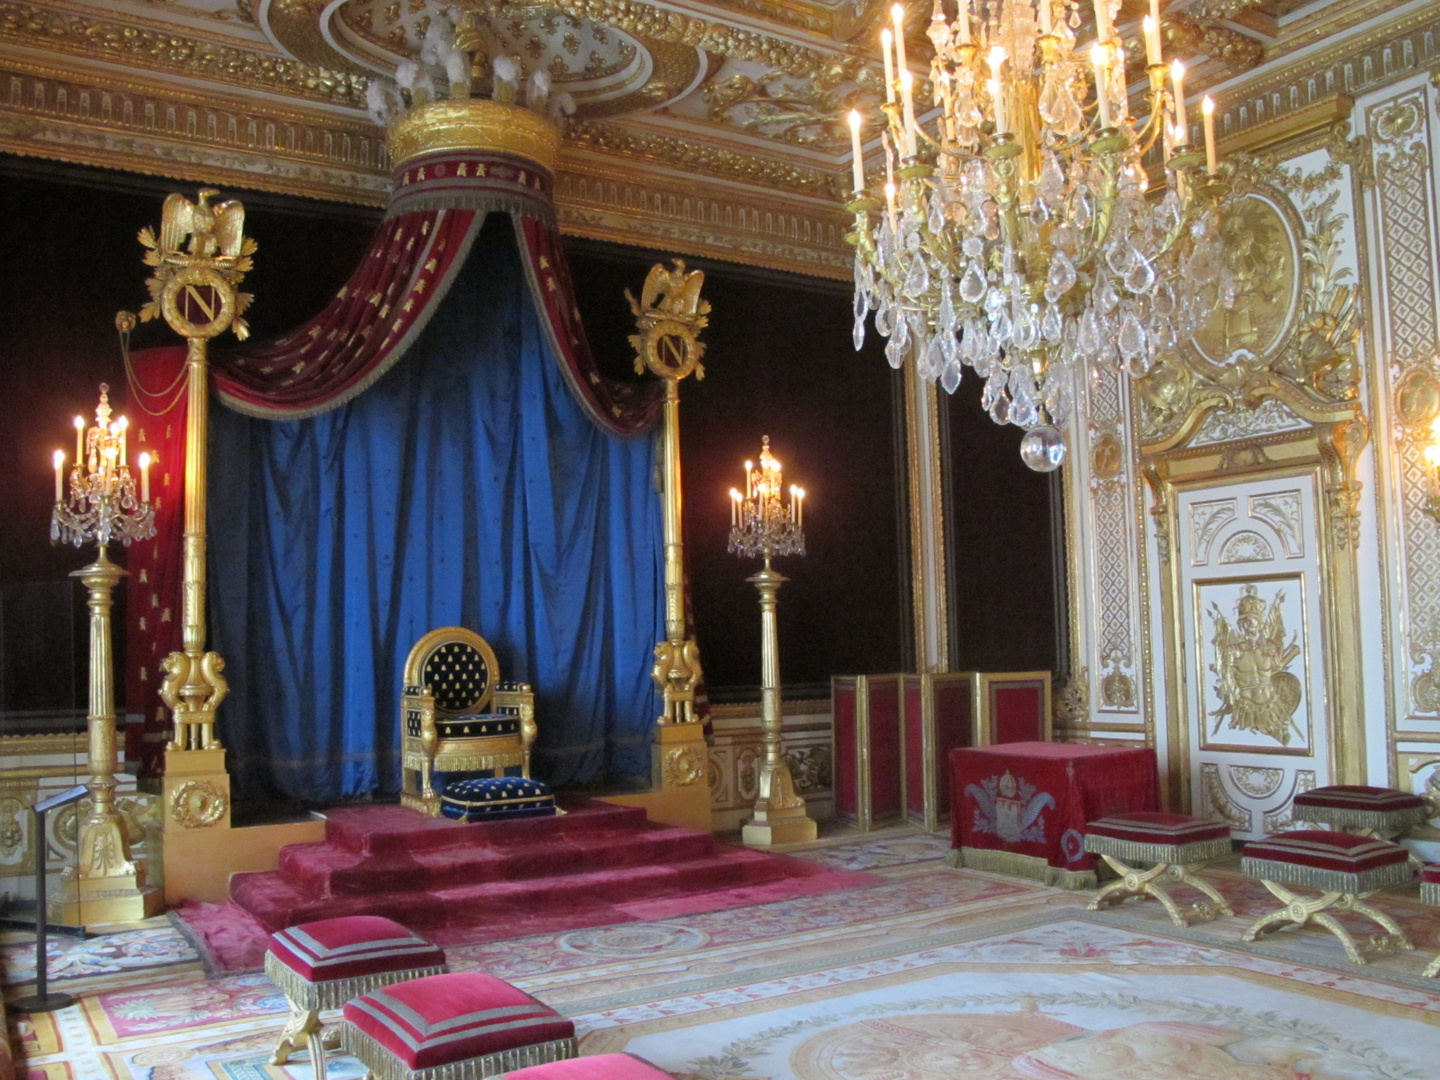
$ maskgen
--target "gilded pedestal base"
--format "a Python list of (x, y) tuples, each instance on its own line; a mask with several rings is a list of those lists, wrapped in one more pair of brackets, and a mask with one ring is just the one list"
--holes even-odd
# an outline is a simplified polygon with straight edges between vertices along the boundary
[(1191, 906), (1190, 912), (1203, 920), (1233, 915), (1232, 910), (1223, 896), (1206, 881), (1193, 872), (1199, 867), (1183, 864), (1159, 863), (1147, 870), (1136, 870), (1114, 856), (1102, 854), (1102, 858), (1118, 874), (1118, 879), (1104, 886), (1087, 907), (1095, 911), (1111, 900), (1118, 902), (1131, 897), (1151, 896), (1160, 901), (1176, 926), (1183, 927), (1189, 924), (1186, 917), (1164, 886), (1165, 881), (1190, 885), (1210, 898), (1214, 904), (1197, 903)]
[(81, 877), (71, 869), (62, 874), (61, 890), (47, 905), (51, 922), (72, 926), (89, 926), (102, 924), (139, 921), (158, 914), (164, 909), (164, 898), (160, 887), (143, 885), (144, 872), (102, 877)]
[(1258, 919), (1242, 936), (1245, 941), (1254, 941), (1260, 934), (1286, 924), (1302, 927), (1312, 921), (1327, 929), (1340, 940), (1350, 960), (1358, 965), (1366, 962), (1352, 936), (1329, 911), (1353, 911), (1368, 918), (1380, 926), (1386, 933), (1372, 936), (1369, 943), (1373, 950), (1383, 955), (1413, 948), (1401, 929), (1389, 916), (1364, 902), (1372, 893), (1359, 894), (1328, 891), (1315, 898), (1304, 898), (1275, 882), (1263, 879), (1262, 884), (1285, 906)]
[(742, 827), (742, 842), (749, 846), (763, 846), (814, 841), (817, 837), (817, 823), (806, 815), (804, 807), (776, 811), (757, 812), (754, 818)]

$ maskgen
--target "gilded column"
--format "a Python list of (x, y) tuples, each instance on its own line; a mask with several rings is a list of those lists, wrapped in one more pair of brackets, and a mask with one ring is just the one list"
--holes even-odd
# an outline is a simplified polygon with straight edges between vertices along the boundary
[(707, 753), (701, 724), (694, 710), (696, 688), (703, 677), (697, 646), (686, 627), (683, 534), (683, 487), (681, 471), (678, 385), (687, 375), (703, 378), (704, 368), (700, 361), (705, 348), (697, 336), (708, 323), (709, 303), (699, 297), (704, 278), (702, 271), (685, 272), (684, 262), (676, 259), (673, 271), (657, 265), (650, 270), (638, 301), (626, 290), (639, 332), (628, 339), (636, 351), (635, 372), (648, 370), (665, 380), (666, 393), (662, 419), (663, 520), (666, 639), (656, 644), (652, 675), (663, 696), (663, 711), (657, 722), (653, 764), (654, 784), (659, 789), (685, 789), (708, 807), (708, 790), (702, 783), (706, 776)]
[(182, 651), (171, 653), (164, 661), (160, 695), (173, 714), (174, 730), (167, 746), (162, 793), (167, 862), (184, 850), (186, 859), (197, 854), (184, 839), (187, 830), (229, 828), (229, 777), (225, 770), (225, 752), (216, 732), (217, 712), (228, 691), (221, 655), (206, 649), (208, 403), (209, 399), (208, 341), (230, 328), (241, 340), (249, 335), (243, 315), (251, 298), (236, 287), (251, 268), (255, 242), (243, 235), (244, 207), (233, 199), (211, 206), (218, 192), (203, 188), (194, 203), (175, 193), (165, 200), (158, 238), (149, 227), (141, 232), (146, 264), (156, 269), (148, 284), (152, 301), (139, 311), (142, 322), (160, 316), (187, 341), (187, 409), (183, 554)]

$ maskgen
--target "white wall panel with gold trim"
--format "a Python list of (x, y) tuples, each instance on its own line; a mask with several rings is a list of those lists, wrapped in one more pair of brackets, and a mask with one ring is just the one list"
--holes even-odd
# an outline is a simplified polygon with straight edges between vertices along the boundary
[(1437, 91), (1431, 78), (1416, 75), (1357, 101), (1356, 125), (1368, 136), (1372, 177), (1365, 199), (1371, 333), (1377, 359), (1370, 372), (1380, 482), (1375, 503), (1381, 539), (1377, 586), (1372, 603), (1381, 612), (1384, 661), (1378, 679), (1385, 692), (1369, 732), (1382, 740), (1376, 781), (1414, 790), (1440, 789), (1440, 617), (1440, 525), (1423, 510), (1431, 479), (1423, 454), (1433, 420), (1440, 414), (1440, 237), (1436, 206), (1440, 147), (1437, 142)]

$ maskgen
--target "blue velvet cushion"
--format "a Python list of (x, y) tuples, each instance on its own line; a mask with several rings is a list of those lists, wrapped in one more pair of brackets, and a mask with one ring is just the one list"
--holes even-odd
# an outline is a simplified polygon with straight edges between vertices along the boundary
[(493, 820), (499, 817), (521, 817), (554, 815), (554, 799), (549, 787), (542, 782), (522, 777), (503, 777), (473, 777), (447, 781), (441, 796), (441, 811), (444, 816), (461, 821)]

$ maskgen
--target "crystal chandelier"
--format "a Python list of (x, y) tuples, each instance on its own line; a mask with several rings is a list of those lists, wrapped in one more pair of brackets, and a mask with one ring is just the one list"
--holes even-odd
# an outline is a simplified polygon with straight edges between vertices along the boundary
[[(892, 368), (912, 357), (919, 376), (954, 392), (966, 364), (985, 380), (982, 401), (993, 420), (1027, 429), (1020, 452), (1029, 467), (1047, 472), (1062, 464), (1078, 374), (1110, 369), (1143, 376), (1159, 354), (1196, 329), (1211, 308), (1220, 262), (1217, 202), (1226, 187), (1216, 174), (1212, 102), (1204, 99), (1206, 153), (1189, 147), (1181, 63), (1162, 60), (1157, 0), (1144, 22), (1150, 116), (1141, 123), (1129, 114), (1124, 44), (1112, 26), (1120, 0), (1094, 0), (1097, 41), (1083, 53), (1075, 47), (1080, 14), (1075, 0), (960, 0), (957, 17), (949, 21), (943, 0), (936, 0), (927, 34), (935, 50), (930, 79), (937, 117), (923, 125), (916, 120), (914, 78), (907, 65), (901, 3), (892, 8), (894, 27), (881, 32), (887, 84), (884, 200), (868, 196), (861, 157), (861, 116), (851, 111), (855, 229), (855, 346), (862, 345), (867, 313), (873, 310)], [(1159, 140), (1164, 161), (1165, 190), (1152, 194), (1142, 159)]]

